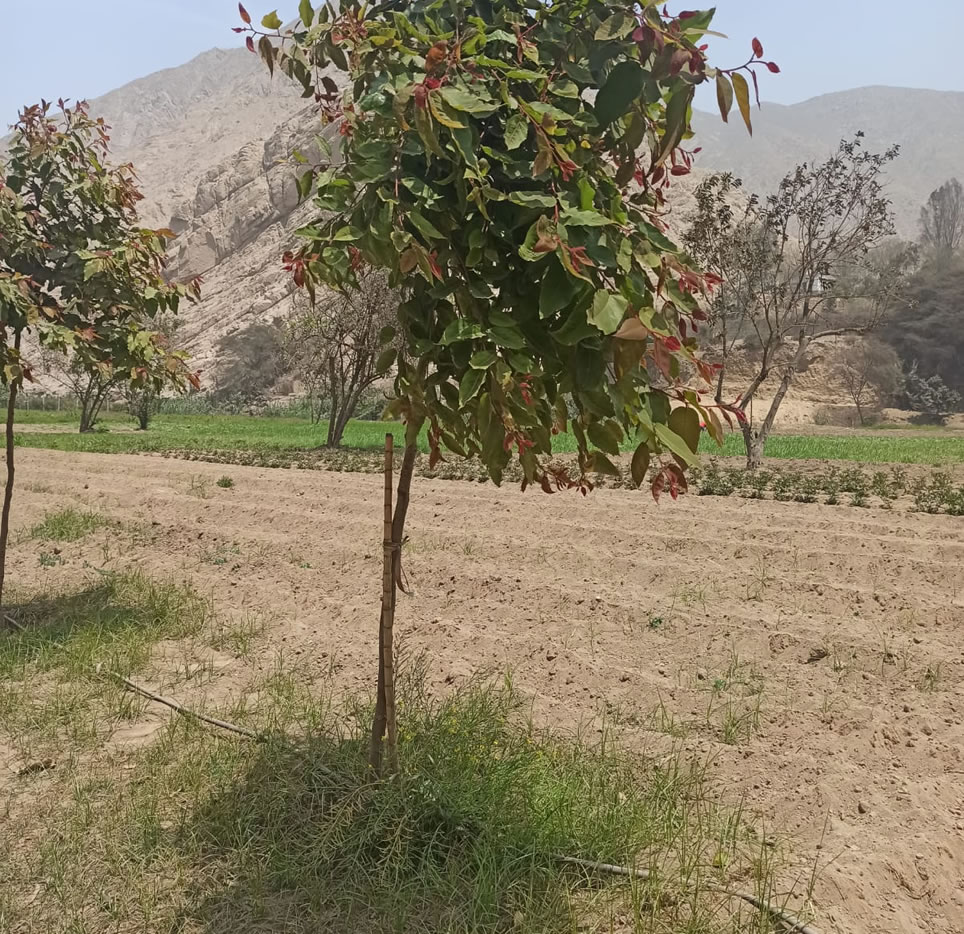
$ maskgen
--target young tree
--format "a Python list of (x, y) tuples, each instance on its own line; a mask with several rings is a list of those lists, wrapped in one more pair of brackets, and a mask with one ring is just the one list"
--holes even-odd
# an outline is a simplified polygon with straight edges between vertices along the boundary
[(892, 347), (874, 338), (859, 338), (849, 342), (835, 352), (833, 363), (833, 372), (835, 377), (844, 387), (855, 407), (861, 425), (867, 424), (866, 409), (873, 404), (883, 404), (890, 399), (899, 391), (902, 381), (902, 375), (898, 357)]
[[(329, 291), (316, 295), (315, 301), (300, 307), (289, 321), (285, 341), (286, 354), (290, 366), (307, 387), (313, 413), (317, 408), (319, 416), (323, 407), (328, 409), (327, 447), (337, 447), (341, 442), (345, 428), (356, 410), (363, 392), (374, 384), (383, 371), (377, 366), (379, 356), (386, 347), (397, 314), (398, 296), (389, 288), (384, 271), (369, 267), (357, 273), (358, 287), (335, 292)], [(393, 356), (390, 348), (384, 359)]]
[(103, 406), (112, 393), (116, 393), (125, 381), (124, 375), (109, 367), (86, 367), (79, 359), (68, 352), (42, 352), (40, 357), (41, 365), (47, 377), (57, 383), (76, 400), (79, 412), (79, 432), (84, 433), (93, 431)]
[(881, 176), (885, 166), (899, 154), (896, 146), (882, 154), (864, 152), (861, 133), (854, 140), (841, 142), (836, 153), (823, 164), (802, 164), (784, 178), (776, 193), (759, 202), (752, 198), (742, 213), (720, 220), (719, 203), (726, 187), (717, 181), (714, 196), (705, 198), (686, 240), (698, 261), (711, 263), (730, 285), (722, 291), (723, 301), (713, 314), (727, 323), (717, 329), (731, 341), (736, 339), (755, 348), (754, 375), (738, 399), (738, 406), (745, 414), (771, 374), (781, 377), (762, 421), (755, 425), (748, 418), (741, 421), (749, 469), (758, 466), (778, 412), (796, 374), (806, 368), (814, 345), (829, 338), (871, 331), (901, 293), (914, 251), (882, 248), (894, 231), (890, 203), (884, 192)]
[(954, 412), (960, 408), (962, 398), (961, 394), (947, 386), (942, 378), (936, 374), (929, 377), (923, 377), (919, 374), (918, 366), (915, 362), (904, 376), (904, 393), (907, 403), (911, 409), (924, 415), (928, 421), (942, 424)]
[(30, 336), (43, 348), (69, 353), (82, 369), (120, 375), (127, 381), (182, 384), (198, 379), (187, 370), (182, 354), (167, 351), (146, 323), (165, 310), (175, 314), (181, 299), (198, 295), (198, 282), (185, 287), (168, 283), (163, 276), (165, 240), (171, 233), (137, 228), (135, 206), (140, 197), (130, 166), (110, 167), (107, 162), (108, 136), (104, 120), (91, 118), (83, 102), (71, 108), (60, 102), (61, 112), (52, 117), (47, 102), (22, 111), (0, 171), (0, 310), (2, 368), (0, 379), (8, 391), (6, 425), (6, 486), (0, 522), (0, 597), (2, 601), (10, 513), (15, 475), (13, 434), (16, 398), (25, 381), (32, 379), (32, 362), (24, 354), (25, 337)]
[(215, 374), (216, 386), (213, 395), (220, 402), (242, 408), (254, 406), (264, 402), (275, 383), (283, 373), (283, 341), (284, 331), (281, 318), (277, 318), (269, 322), (257, 322), (224, 337), (218, 343), (219, 368)]
[(932, 250), (938, 263), (943, 266), (958, 250), (964, 240), (964, 186), (955, 178), (949, 180), (931, 193), (926, 204), (922, 209), (920, 219), (922, 244)]
[[(342, 153), (329, 164), (307, 167), (298, 182), (302, 194), (313, 192), (319, 219), (301, 232), (307, 242), (287, 260), (298, 284), (347, 288), (358, 286), (354, 248), (366, 263), (386, 269), (391, 287), (405, 291), (397, 313), (399, 353), (392, 411), (407, 424), (395, 509), (385, 537), (393, 566), (383, 603), (376, 716), (372, 736), (372, 765), (379, 769), (383, 737), (394, 738), (391, 637), (402, 544), (419, 433), (426, 425), (432, 464), (448, 452), (479, 456), (496, 484), (512, 457), (519, 459), (526, 487), (592, 489), (592, 474), (617, 472), (612, 459), (627, 442), (635, 447), (632, 476), (641, 485), (653, 457), (652, 492), (686, 488), (682, 465), (693, 461), (701, 415), (721, 438), (719, 415), (679, 382), (681, 361), (692, 361), (709, 380), (714, 370), (698, 359), (695, 325), (703, 316), (697, 296), (709, 285), (662, 229), (659, 212), (669, 178), (689, 172), (690, 156), (680, 146), (690, 135), (691, 108), (697, 84), (716, 79), (724, 116), (735, 99), (748, 126), (751, 102), (746, 75), (763, 62), (760, 42), (740, 69), (718, 70), (707, 65), (703, 43), (713, 11), (666, 15), (655, 2), (632, 7), (605, 0), (558, 0), (550, 4), (469, 0), (326, 4), (319, 9), (301, 0), (299, 25), (288, 31), (274, 12), (255, 27), (241, 6), (248, 47), (314, 92), (324, 119), (338, 122)], [(579, 456), (576, 474), (550, 461), (553, 435), (570, 427)], [(349, 73), (345, 94), (322, 70), (330, 63)], [(660, 372), (669, 389), (655, 387), (652, 373)]]

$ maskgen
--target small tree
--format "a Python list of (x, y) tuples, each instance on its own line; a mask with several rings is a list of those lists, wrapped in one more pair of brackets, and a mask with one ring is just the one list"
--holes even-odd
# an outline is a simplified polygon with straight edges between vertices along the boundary
[(25, 381), (32, 379), (32, 363), (24, 356), (24, 338), (30, 334), (42, 348), (67, 353), (79, 368), (138, 382), (185, 384), (198, 378), (188, 372), (182, 355), (168, 351), (146, 324), (165, 311), (176, 313), (181, 297), (198, 295), (198, 282), (186, 288), (166, 282), (163, 273), (166, 232), (137, 228), (135, 206), (140, 197), (131, 166), (110, 167), (107, 161), (108, 137), (104, 120), (91, 118), (84, 103), (68, 108), (60, 101), (61, 113), (51, 118), (47, 102), (23, 110), (15, 127), (5, 163), (0, 166), (0, 309), (2, 370), (0, 380), (7, 389), (6, 444), (7, 475), (0, 527), (0, 597), (2, 601), (10, 513), (15, 477), (13, 434), (16, 398)]
[(960, 408), (962, 397), (960, 393), (948, 387), (940, 376), (935, 374), (929, 377), (923, 377), (919, 374), (916, 362), (906, 374), (904, 380), (904, 393), (906, 401), (911, 409), (924, 415), (928, 421), (941, 424), (954, 412)]
[(964, 240), (964, 186), (955, 178), (949, 180), (931, 193), (926, 204), (922, 209), (920, 219), (922, 244), (932, 251), (939, 264), (944, 265), (959, 248)]
[(283, 349), (283, 323), (279, 317), (269, 322), (257, 322), (224, 337), (218, 343), (219, 367), (215, 375), (216, 387), (213, 394), (216, 400), (240, 408), (250, 407), (263, 403), (277, 380), (282, 376), (284, 370)]
[(389, 287), (384, 271), (370, 268), (358, 272), (358, 287), (343, 291), (318, 294), (314, 302), (304, 304), (288, 322), (285, 345), (289, 365), (306, 386), (313, 418), (318, 421), (324, 408), (328, 413), (327, 448), (340, 445), (348, 421), (353, 417), (363, 393), (372, 386), (382, 373), (377, 365), (380, 353), (388, 348), (384, 361), (392, 357), (389, 341), (397, 313), (398, 297)]
[(123, 375), (109, 366), (88, 367), (77, 357), (67, 352), (41, 352), (41, 364), (47, 377), (57, 382), (65, 392), (76, 400), (79, 413), (79, 432), (84, 433), (93, 431), (104, 404), (113, 393), (117, 392), (125, 381)]
[[(708, 380), (715, 372), (698, 358), (694, 325), (702, 316), (698, 297), (708, 283), (666, 235), (659, 216), (669, 178), (689, 172), (690, 156), (679, 147), (690, 135), (691, 108), (697, 84), (716, 79), (724, 117), (735, 99), (748, 126), (750, 118), (749, 74), (764, 52), (757, 40), (749, 62), (728, 72), (708, 67), (703, 50), (713, 11), (664, 15), (655, 2), (631, 8), (608, 0), (559, 0), (550, 5), (514, 0), (492, 3), (469, 0), (326, 4), (319, 9), (301, 0), (299, 25), (285, 32), (276, 12), (265, 17), (259, 30), (241, 6), (248, 47), (313, 91), (325, 119), (339, 123), (340, 159), (305, 169), (298, 183), (304, 197), (312, 191), (319, 218), (302, 232), (307, 242), (287, 260), (298, 285), (357, 288), (356, 256), (387, 271), (390, 285), (405, 292), (396, 317), (400, 352), (391, 411), (405, 419), (406, 437), (394, 509), (384, 536), (392, 567), (385, 580), (379, 636), (379, 681), (370, 761), (379, 770), (385, 734), (392, 757), (395, 735), (391, 640), (402, 543), (420, 431), (426, 426), (432, 464), (448, 452), (479, 456), (496, 484), (513, 456), (519, 460), (526, 487), (591, 489), (593, 474), (619, 472), (611, 459), (625, 443), (634, 446), (632, 478), (642, 485), (652, 458), (658, 459), (649, 482), (654, 494), (685, 489), (683, 466), (694, 459), (701, 415), (722, 438), (719, 415), (679, 382), (682, 361), (692, 361)], [(550, 461), (554, 435), (569, 428), (573, 432), (579, 465), (575, 473)], [(330, 63), (349, 73), (346, 93), (321, 71)], [(650, 377), (658, 370), (665, 382), (659, 389)]]
[(833, 374), (842, 385), (855, 407), (861, 425), (867, 424), (866, 411), (873, 404), (883, 404), (891, 399), (901, 386), (902, 376), (899, 361), (893, 348), (874, 338), (865, 338), (852, 341), (837, 350), (833, 362)]
[(836, 153), (822, 165), (802, 164), (784, 178), (777, 191), (763, 202), (751, 199), (742, 213), (720, 216), (720, 201), (729, 191), (719, 180), (699, 205), (699, 211), (686, 240), (698, 260), (711, 263), (730, 286), (723, 290), (713, 317), (725, 323), (717, 328), (725, 340), (752, 343), (757, 354), (752, 378), (737, 401), (744, 414), (774, 371), (781, 376), (762, 422), (754, 425), (749, 417), (741, 421), (749, 468), (758, 467), (778, 413), (796, 374), (806, 368), (815, 343), (846, 334), (863, 334), (873, 329), (902, 292), (914, 252), (908, 249), (880, 249), (894, 231), (890, 203), (884, 193), (881, 175), (886, 165), (898, 156), (897, 147), (880, 154), (864, 152), (861, 133), (854, 140), (841, 142)]

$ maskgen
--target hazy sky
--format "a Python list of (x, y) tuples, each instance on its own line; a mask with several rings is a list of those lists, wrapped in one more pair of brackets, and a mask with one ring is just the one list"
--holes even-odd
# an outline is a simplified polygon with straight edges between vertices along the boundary
[[(964, 63), (959, 47), (964, 29), (964, 0), (836, 0), (830, 4), (807, 0), (719, 0), (715, 27), (732, 38), (712, 41), (712, 62), (727, 66), (744, 62), (754, 35), (762, 40), (767, 57), (779, 62), (783, 75), (765, 77), (763, 97), (788, 104), (831, 91), (872, 84), (882, 84), (964, 91)], [(237, 38), (229, 29), (238, 23), (236, 0), (0, 0), (5, 35), (0, 54), (0, 127), (13, 121), (19, 108), (42, 97), (93, 97), (161, 68), (179, 65), (208, 48), (235, 46)], [(295, 16), (298, 0), (247, 0), (249, 12), (260, 17), (277, 2), (282, 19)], [(682, 4), (670, 4), (671, 12), (704, 6), (697, 0), (681, 0)], [(702, 99), (704, 107), (713, 106), (711, 96)]]

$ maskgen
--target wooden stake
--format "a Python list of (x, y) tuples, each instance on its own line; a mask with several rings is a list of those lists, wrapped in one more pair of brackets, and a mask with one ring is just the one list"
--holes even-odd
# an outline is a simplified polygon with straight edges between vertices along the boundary
[(384, 532), (385, 538), (383, 568), (382, 619), (384, 638), (382, 647), (384, 674), (385, 712), (387, 739), (388, 769), (393, 772), (397, 765), (397, 724), (395, 703), (394, 653), (395, 576), (394, 569), (400, 542), (394, 541), (393, 528), (393, 436), (389, 432), (386, 436), (384, 498)]

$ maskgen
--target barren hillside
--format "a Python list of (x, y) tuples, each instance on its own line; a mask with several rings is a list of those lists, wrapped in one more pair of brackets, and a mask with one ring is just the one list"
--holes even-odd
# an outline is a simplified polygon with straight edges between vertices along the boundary
[[(91, 102), (93, 110), (111, 122), (116, 157), (136, 164), (146, 196), (142, 214), (147, 223), (170, 225), (179, 234), (173, 269), (178, 276), (201, 274), (204, 279), (204, 304), (188, 315), (185, 337), (199, 367), (210, 377), (216, 345), (221, 336), (253, 322), (285, 314), (289, 284), (280, 271), (280, 257), (308, 209), (297, 212), (290, 165), (282, 164), (294, 148), (304, 148), (318, 129), (308, 101), (283, 76), (271, 80), (259, 59), (242, 49), (207, 51), (184, 65), (144, 77)], [(840, 138), (864, 130), (868, 147), (879, 148), (898, 142), (904, 150), (890, 177), (900, 233), (913, 237), (920, 206), (931, 190), (953, 174), (964, 175), (964, 94), (877, 87), (832, 94), (789, 107), (767, 104), (754, 116), (756, 133), (751, 140), (737, 121), (725, 126), (716, 115), (697, 113), (700, 172), (726, 168), (743, 176), (748, 190), (767, 191), (799, 160), (825, 156)], [(675, 228), (685, 222), (688, 185), (681, 184), (672, 222)]]

